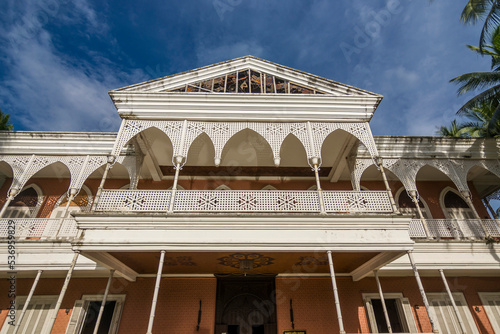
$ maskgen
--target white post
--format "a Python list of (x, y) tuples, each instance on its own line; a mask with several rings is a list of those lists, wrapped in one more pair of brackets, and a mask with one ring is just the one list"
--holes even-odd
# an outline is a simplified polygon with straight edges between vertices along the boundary
[(17, 334), (17, 333), (19, 329), (23, 318), (30, 302), (40, 278), (43, 271), (42, 270), (38, 270), (38, 271), (31, 289), (28, 295), (20, 315), (16, 322), (16, 324), (14, 330), (12, 334)]
[(388, 314), (382, 289), (378, 275), (378, 270), (375, 270), (374, 273), (376, 282), (380, 297), (384, 315), (385, 317), (385, 319), (389, 334), (390, 333), (392, 333), (392, 328), (390, 322), (389, 316)]
[(107, 299), (110, 287), (113, 277), (114, 271), (116, 270), (112, 269), (111, 268), (107, 284), (105, 290), (104, 294), (99, 311), (99, 312), (94, 329), (93, 334), (97, 334), (101, 320), (104, 309)]
[(337, 286), (335, 277), (334, 266), (333, 268), (332, 252), (327, 250), (327, 254), (329, 262), (330, 271), (333, 289), (334, 298), (335, 302), (336, 310), (339, 326), (339, 333), (341, 334), (345, 334), (345, 333), (342, 316), (341, 312), (339, 299)]
[(152, 304), (151, 308), (149, 321), (148, 325), (147, 332), (146, 334), (152, 334), (153, 323), (155, 315), (156, 306), (158, 297), (159, 290), (161, 278), (163, 266), (165, 254), (165, 250), (162, 250), (161, 253), (156, 280), (154, 291)]
[(432, 315), (430, 311), (430, 307), (421, 280), (416, 266), (413, 257), (411, 249), (410, 251), (407, 251), (408, 257), (414, 273), (421, 296), (423, 300), (430, 323), (434, 333), (438, 333), (438, 331), (435, 326), (435, 322)]
[(50, 328), (49, 332), (52, 331), (54, 325), (61, 305), (69, 284), (74, 269), (79, 255), (81, 251), (76, 251), (73, 258), (71, 265), (69, 269), (62, 288), (54, 309), (48, 328)]
[(18, 189), (16, 188), (11, 188), (9, 195), (0, 212), (0, 218), (2, 218), (6, 210), (10, 204), (12, 200), (14, 200), (15, 197), (18, 191)]
[(462, 334), (466, 334), (466, 329), (461, 317), (458, 309), (448, 284), (443, 270), (439, 269), (440, 274), (451, 302), (456, 316), (458, 320), (461, 330)]
[(315, 157), (314, 156), (311, 160), (314, 170), (316, 183), (317, 189), (320, 205), (320, 213), (322, 214), (326, 214), (326, 210), (324, 202), (324, 198), (320, 182), (318, 166), (319, 160), (319, 158)]
[(416, 207), (419, 217), (422, 222), (426, 235), (427, 239), (432, 239), (428, 226), (427, 222), (421, 210), (419, 205), (419, 201), (417, 195), (417, 191), (413, 190), (409, 190), (408, 193), (412, 199)]
[(96, 209), (99, 199), (103, 189), (107, 176), (112, 166), (112, 164), (115, 160), (117, 158), (113, 156), (109, 156), (108, 159), (100, 184), (96, 193), (92, 207), (92, 212)]
[(384, 184), (385, 184), (386, 190), (388, 194), (391, 204), (394, 213), (399, 213), (399, 211), (397, 207), (393, 196), (392, 191), (389, 185), (388, 180), (383, 167), (383, 163), (381, 158), (378, 158), (377, 161), (383, 180)]
[(73, 188), (70, 189), (70, 194), (62, 216), (59, 221), (58, 228), (55, 236), (57, 237), (59, 234), (63, 224), (64, 220), (65, 219), (68, 212), (69, 207), (71, 203), (75, 197), (76, 194), (78, 190), (79, 189)]
[(177, 156), (176, 159), (176, 163), (174, 179), (170, 200), (168, 211), (169, 213), (173, 212), (173, 209), (175, 200), (175, 196), (177, 188), (178, 179), (180, 170), (180, 166), (182, 161), (182, 157), (181, 156)]
[(489, 232), (483, 222), (481, 218), (476, 210), (471, 198), (471, 193), (468, 191), (461, 191), (461, 194), (464, 196), (467, 203), (473, 212), (474, 215), (479, 222), (482, 228), (486, 238), (490, 238), (491, 236)]

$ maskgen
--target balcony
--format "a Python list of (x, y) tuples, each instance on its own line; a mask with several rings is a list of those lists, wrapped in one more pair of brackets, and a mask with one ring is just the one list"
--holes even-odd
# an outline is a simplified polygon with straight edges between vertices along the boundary
[(0, 220), (0, 238), (4, 239), (13, 234), (16, 240), (43, 240), (60, 238), (65, 239), (72, 239), (76, 236), (78, 231), (75, 219), (71, 218), (61, 220), (60, 218), (56, 219), (52, 218), (5, 218)]
[[(486, 229), (492, 238), (500, 238), (500, 228), (498, 220), (494, 220), (462, 219), (428, 219), (426, 220), (430, 234), (429, 238), (434, 239), (447, 239), (464, 240), (485, 239), (485, 234), (484, 229)], [(409, 228), (410, 237), (413, 239), (425, 239), (427, 238), (423, 224), (423, 222), (419, 219), (412, 219)]]
[[(263, 191), (213, 190), (176, 190), (172, 211), (180, 213), (251, 213), (255, 212), (270, 213), (319, 213), (323, 211), (327, 213), (391, 213), (392, 209), (389, 197), (386, 191), (323, 191), (324, 210), (321, 209), (321, 200), (317, 191), (289, 191), (267, 190)], [(103, 190), (95, 211), (102, 212), (168, 212), (172, 194), (172, 190)]]

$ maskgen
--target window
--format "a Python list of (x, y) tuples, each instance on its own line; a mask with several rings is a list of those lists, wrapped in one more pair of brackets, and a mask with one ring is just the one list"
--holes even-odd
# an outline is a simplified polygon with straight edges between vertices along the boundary
[[(94, 329), (101, 304), (103, 295), (84, 295), (81, 300), (76, 300), (73, 310), (66, 332), (66, 334), (92, 334)], [(117, 334), (125, 297), (125, 295), (108, 295), (108, 296), (99, 328), (98, 334)]]
[(34, 218), (37, 214), (40, 206), (43, 200), (42, 193), (40, 189), (36, 185), (32, 185), (27, 187), (17, 195), (6, 210), (3, 218)]
[[(418, 332), (408, 299), (403, 297), (402, 293), (384, 293), (384, 298), (386, 305), (392, 330), (395, 333), (414, 333)], [(366, 309), (372, 333), (388, 333), (387, 325), (383, 311), (382, 304), (378, 293), (370, 293), (362, 295), (365, 302)]]
[[(55, 305), (57, 300), (57, 296), (33, 296), (29, 304), (20, 326), (18, 333), (43, 333), (48, 332), (49, 321), (55, 310)], [(16, 313), (18, 318), (24, 306), (27, 296), (18, 296), (16, 299)], [(8, 324), (8, 319), (6, 319), (2, 328), (0, 334), (9, 334), (13, 333), (15, 327)]]
[(444, 190), (444, 196), (441, 197), (442, 202), (441, 204), (444, 209), (444, 213), (448, 219), (476, 219), (472, 210), (465, 201), (454, 189), (449, 188)]
[(478, 292), (486, 313), (493, 328), (496, 334), (500, 334), (500, 292), (493, 292), (495, 293), (487, 292)]
[[(396, 201), (398, 205), (400, 212), (406, 214), (410, 214), (414, 217), (418, 219), (420, 218), (416, 207), (414, 202), (408, 195), (404, 188), (400, 188), (396, 194)], [(425, 219), (432, 219), (430, 212), (424, 200), (421, 197), (419, 200), (419, 206), (422, 213)]]
[[(440, 334), (453, 334), (461, 332), (460, 326), (452, 305), (447, 293), (428, 293), (427, 295), (431, 310), (434, 314), (436, 323)], [(466, 332), (472, 334), (479, 333), (465, 299), (462, 293), (452, 293), (462, 321), (466, 328)]]

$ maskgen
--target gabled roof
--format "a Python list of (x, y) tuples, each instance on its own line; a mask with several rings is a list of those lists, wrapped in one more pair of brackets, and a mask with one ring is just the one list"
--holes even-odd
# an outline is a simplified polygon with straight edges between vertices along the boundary
[(267, 94), (271, 93), (282, 94), (324, 94), (336, 96), (381, 97), (377, 94), (301, 71), (252, 56), (242, 57), (176, 74), (113, 90), (109, 93), (120, 92), (134, 92), (155, 93), (172, 92), (177, 93), (181, 92), (192, 93), (196, 92), (203, 93), (256, 93)]

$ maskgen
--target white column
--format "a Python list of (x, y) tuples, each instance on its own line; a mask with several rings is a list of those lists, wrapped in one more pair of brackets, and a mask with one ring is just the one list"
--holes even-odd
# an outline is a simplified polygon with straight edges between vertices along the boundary
[(321, 214), (326, 214), (326, 210), (324, 202), (324, 198), (320, 182), (318, 166), (319, 160), (319, 158), (315, 157), (314, 156), (311, 160), (312, 165), (314, 170), (316, 183), (317, 189), (320, 205), (320, 210)]
[(176, 159), (176, 163), (174, 179), (170, 200), (168, 211), (169, 213), (173, 212), (173, 209), (175, 200), (175, 196), (177, 188), (178, 180), (180, 169), (181, 163), (183, 158), (181, 156), (177, 156)]
[(425, 218), (422, 213), (421, 208), (420, 210), (419, 200), (417, 196), (417, 191), (413, 190), (408, 191), (408, 193), (410, 196), (416, 207), (419, 217), (422, 222), (426, 235), (427, 239), (432, 239), (428, 226), (427, 222)]
[(439, 269), (440, 274), (444, 284), (449, 297), (453, 307), (454, 311), (459, 323), (461, 330), (462, 334), (467, 334), (466, 329), (454, 299), (448, 284), (443, 270)]
[(17, 334), (17, 333), (19, 329), (23, 318), (30, 302), (40, 278), (43, 271), (42, 270), (38, 270), (38, 271), (31, 289), (28, 295), (20, 315), (16, 322), (16, 324), (14, 330), (12, 334)]
[(103, 298), (101, 304), (96, 322), (94, 329), (93, 334), (97, 334), (101, 320), (102, 316), (104, 310), (108, 295), (110, 286), (112, 281), (114, 272), (116, 270), (112, 269), (111, 268), (107, 284), (105, 290)]
[(478, 219), (480, 224), (482, 228), (486, 238), (490, 238), (491, 236), (489, 232), (484, 224), (475, 207), (472, 201), (471, 197), (471, 193), (468, 191), (461, 191), (461, 194), (464, 196), (467, 203), (473, 212), (474, 215), (476, 219)]
[(156, 280), (154, 291), (152, 304), (151, 308), (149, 321), (148, 325), (147, 332), (146, 334), (152, 334), (152, 331), (155, 314), (156, 307), (158, 296), (159, 291), (162, 272), (165, 254), (165, 250), (162, 250), (161, 253)]
[(375, 270), (374, 273), (377, 286), (384, 314), (386, 323), (388, 330), (389, 333), (392, 333), (392, 328), (390, 322), (389, 316), (388, 314), (382, 289), (378, 275), (378, 270)]
[(341, 334), (345, 334), (345, 333), (342, 316), (341, 312), (339, 299), (337, 286), (336, 282), (334, 269), (332, 257), (332, 252), (327, 250), (327, 254), (329, 262), (330, 271), (333, 289), (334, 298), (335, 302), (336, 310), (339, 326), (339, 333)]
[(61, 305), (66, 292), (76, 264), (78, 257), (80, 253), (79, 251), (76, 251), (73, 258), (72, 262), (65, 279), (64, 283), (57, 301), (53, 312), (53, 316), (51, 317), (50, 322), (48, 328), (50, 328), (49, 333), (52, 331), (55, 322)]
[(69, 207), (75, 196), (78, 191), (79, 190), (75, 188), (71, 188), (70, 191), (70, 193), (66, 204), (65, 209), (62, 216), (59, 221), (58, 225), (59, 225), (55, 236), (57, 237), (59, 234), (63, 224), (65, 218), (66, 218), (68, 211)]
[(91, 211), (95, 210), (101, 194), (108, 174), (112, 166), (112, 164), (116, 159), (117, 158), (113, 156), (109, 156), (108, 159), (100, 184), (96, 193), (92, 207)]
[(425, 291), (423, 286), (416, 266), (413, 258), (412, 251), (407, 251), (408, 257), (414, 273), (420, 293), (424, 303), (429, 320), (434, 333), (438, 333), (438, 331), (435, 326), (435, 322), (433, 317), (430, 311), (430, 307), (426, 296)]

